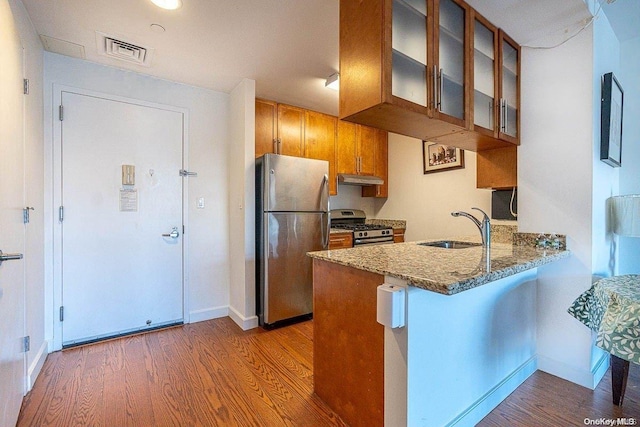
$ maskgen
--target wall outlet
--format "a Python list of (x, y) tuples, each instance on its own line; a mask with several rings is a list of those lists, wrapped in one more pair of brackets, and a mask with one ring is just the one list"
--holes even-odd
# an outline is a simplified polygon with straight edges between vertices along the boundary
[(197, 209), (204, 209), (205, 207), (205, 198), (203, 197), (201, 197), (197, 199)]

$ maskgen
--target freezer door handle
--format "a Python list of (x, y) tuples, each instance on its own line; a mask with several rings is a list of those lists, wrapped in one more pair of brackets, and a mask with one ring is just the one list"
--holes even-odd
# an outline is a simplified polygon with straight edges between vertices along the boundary
[(324, 231), (323, 242), (323, 248), (327, 250), (329, 245), (330, 225), (330, 216), (329, 214), (330, 210), (329, 206), (330, 202), (330, 198), (329, 179), (327, 174), (325, 174), (323, 180), (325, 200), (327, 202), (322, 204), (327, 207), (325, 212), (326, 218), (326, 226)]

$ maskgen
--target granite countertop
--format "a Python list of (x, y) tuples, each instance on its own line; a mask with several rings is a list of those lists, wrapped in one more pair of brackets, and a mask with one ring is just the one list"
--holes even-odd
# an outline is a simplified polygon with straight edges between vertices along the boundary
[[(367, 246), (336, 250), (319, 251), (307, 253), (310, 257), (384, 275), (392, 276), (406, 281), (412, 286), (444, 294), (451, 295), (570, 256), (569, 250), (538, 249), (530, 245), (524, 246), (505, 243), (492, 243), (490, 253), (490, 268), (487, 272), (485, 253), (483, 246), (479, 246), (462, 249), (446, 249), (418, 245), (422, 242), (409, 242), (390, 245)], [(477, 241), (477, 239), (454, 239), (456, 240)]]

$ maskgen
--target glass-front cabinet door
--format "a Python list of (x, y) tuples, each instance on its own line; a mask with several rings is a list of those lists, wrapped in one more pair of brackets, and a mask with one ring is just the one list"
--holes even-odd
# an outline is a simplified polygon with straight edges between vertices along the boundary
[(500, 32), (501, 66), (500, 70), (501, 76), (501, 85), (499, 109), (499, 138), (517, 143), (519, 136), (519, 82), (520, 66), (519, 57), (520, 49), (517, 44), (502, 32)]
[(393, 0), (392, 7), (392, 95), (410, 101), (423, 107), (427, 107), (427, 18), (428, 13), (426, 0)]
[(462, 125), (466, 125), (467, 113), (466, 102), (467, 69), (466, 65), (467, 25), (469, 14), (469, 9), (467, 5), (457, 0), (434, 0), (435, 11), (434, 34), (434, 61), (432, 71), (432, 83), (434, 83), (433, 101), (435, 113), (441, 118), (445, 115)]
[(475, 130), (493, 136), (497, 129), (496, 114), (497, 72), (497, 53), (498, 33), (496, 28), (479, 16), (475, 14), (473, 24), (473, 95), (473, 121)]

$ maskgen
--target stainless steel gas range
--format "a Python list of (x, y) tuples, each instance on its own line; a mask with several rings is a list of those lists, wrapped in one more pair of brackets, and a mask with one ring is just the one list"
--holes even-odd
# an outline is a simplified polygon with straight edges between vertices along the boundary
[(364, 211), (355, 209), (336, 209), (330, 211), (331, 228), (335, 228), (353, 231), (353, 241), (354, 247), (369, 245), (392, 244), (394, 241), (392, 228), (388, 226), (376, 224), (366, 224), (366, 215)]

